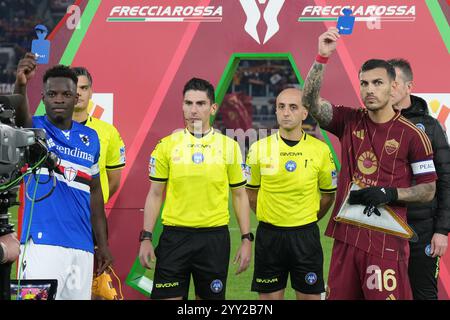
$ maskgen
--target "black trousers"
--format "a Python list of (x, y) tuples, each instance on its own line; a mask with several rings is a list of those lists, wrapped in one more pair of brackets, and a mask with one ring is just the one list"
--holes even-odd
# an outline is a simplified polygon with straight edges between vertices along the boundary
[(408, 221), (409, 225), (415, 230), (418, 235), (419, 239), (417, 243), (410, 243), (410, 254), (408, 272), (414, 300), (438, 300), (438, 284), (439, 262), (439, 257), (433, 258), (427, 255), (427, 246), (430, 245), (432, 237), (434, 233), (433, 218), (425, 220)]

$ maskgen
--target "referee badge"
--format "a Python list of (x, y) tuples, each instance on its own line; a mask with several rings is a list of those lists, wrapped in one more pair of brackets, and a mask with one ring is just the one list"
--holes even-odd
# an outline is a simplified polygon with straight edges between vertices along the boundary
[(306, 274), (305, 278), (305, 282), (310, 285), (314, 285), (317, 281), (318, 277), (317, 277), (316, 273), (312, 272), (310, 272)]
[(213, 293), (220, 293), (223, 289), (223, 284), (221, 280), (217, 279), (216, 279), (212, 281), (210, 285), (210, 288)]
[(197, 152), (192, 155), (192, 160), (195, 164), (199, 164), (203, 162), (204, 160), (204, 155), (201, 153)]
[(155, 175), (156, 169), (156, 159), (153, 157), (151, 157), (149, 163), (149, 175)]
[(292, 172), (296, 170), (297, 165), (295, 161), (289, 160), (291, 161), (286, 162), (285, 167), (288, 172)]
[(123, 147), (120, 147), (120, 159), (121, 163), (125, 163), (126, 161), (125, 150), (125, 146), (121, 146)]
[(336, 170), (333, 170), (331, 173), (332, 185), (333, 187), (337, 187), (337, 174)]
[(251, 170), (250, 166), (249, 166), (244, 163), (245, 164), (241, 164), (241, 167), (244, 179), (247, 180), (249, 180), (251, 177)]

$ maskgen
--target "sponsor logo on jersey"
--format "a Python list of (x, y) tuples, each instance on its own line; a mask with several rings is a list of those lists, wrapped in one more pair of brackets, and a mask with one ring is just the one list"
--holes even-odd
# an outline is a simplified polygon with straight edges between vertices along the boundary
[(280, 152), (280, 156), (302, 156), (302, 153), (300, 152)]
[(372, 174), (377, 171), (378, 166), (378, 162), (376, 156), (370, 151), (364, 151), (358, 158), (358, 163), (357, 161), (358, 168), (360, 172), (366, 175), (368, 175)]
[(47, 140), (47, 144), (49, 148), (53, 148), (54, 146), (58, 152), (58, 153), (67, 155), (85, 160), (92, 162), (94, 162), (94, 156), (91, 154), (87, 152), (80, 150), (78, 147), (74, 148), (65, 147), (58, 145), (57, 146), (51, 138)]
[(190, 148), (211, 148), (212, 146), (208, 144), (188, 144), (187, 147)]

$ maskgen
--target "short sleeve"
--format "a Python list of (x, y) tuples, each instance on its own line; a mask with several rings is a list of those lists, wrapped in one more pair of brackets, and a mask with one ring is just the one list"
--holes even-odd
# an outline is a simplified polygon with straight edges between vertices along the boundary
[(150, 158), (149, 163), (149, 179), (153, 182), (157, 182), (164, 183), (168, 180), (169, 174), (169, 163), (168, 158), (166, 152), (166, 148), (164, 140), (160, 140), (153, 151)]
[(437, 180), (437, 177), (433, 160), (433, 151), (431, 143), (429, 139), (425, 133), (420, 130), (414, 130), (410, 136), (411, 136), (409, 147), (408, 157), (411, 164), (411, 168), (415, 179), (417, 184), (433, 182), (433, 181)]
[(249, 150), (246, 161), (247, 179), (247, 183), (246, 188), (253, 189), (258, 189), (261, 183), (261, 179), (260, 164), (258, 158), (258, 146), (257, 142), (252, 144)]
[(99, 139), (97, 133), (93, 130), (92, 130), (94, 133), (96, 141), (97, 139), (96, 147), (94, 153), (94, 161), (91, 167), (91, 174), (92, 178), (95, 178), (99, 176), (100, 174), (99, 164), (100, 152), (100, 144)]
[(334, 193), (337, 188), (337, 173), (334, 161), (332, 154), (329, 149), (328, 146), (324, 145), (322, 154), (321, 165), (319, 169), (319, 176), (318, 178), (319, 188), (322, 193)]
[(106, 170), (115, 170), (123, 168), (125, 165), (125, 146), (121, 137), (119, 133), (115, 127), (113, 128), (108, 146), (108, 149), (106, 155)]
[(246, 178), (245, 174), (246, 170), (246, 166), (243, 160), (241, 151), (239, 145), (236, 141), (230, 139), (225, 143), (232, 145), (226, 146), (227, 152), (231, 152), (233, 153), (228, 155), (227, 159), (231, 159), (227, 165), (227, 172), (229, 183), (230, 188), (237, 188), (246, 185)]

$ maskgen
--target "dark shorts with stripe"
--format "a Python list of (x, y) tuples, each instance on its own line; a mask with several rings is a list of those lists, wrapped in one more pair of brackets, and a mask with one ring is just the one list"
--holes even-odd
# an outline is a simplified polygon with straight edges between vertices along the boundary
[(315, 222), (307, 225), (296, 227), (278, 227), (264, 222), (260, 222), (257, 230), (255, 246), (255, 267), (252, 285), (252, 290), (261, 293), (269, 293), (281, 290), (286, 288), (288, 275), (290, 274), (291, 280), (291, 286), (297, 291), (306, 294), (319, 294), (324, 292), (323, 265), (323, 254), (320, 239), (320, 230)]
[(187, 298), (190, 280), (192, 274), (196, 295), (203, 299), (225, 299), (226, 284), (230, 254), (230, 238), (227, 226), (208, 228), (192, 228), (164, 226), (158, 245), (155, 250), (156, 262), (154, 280), (151, 299), (163, 299), (179, 297)]

